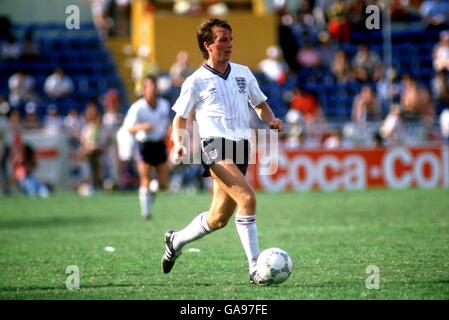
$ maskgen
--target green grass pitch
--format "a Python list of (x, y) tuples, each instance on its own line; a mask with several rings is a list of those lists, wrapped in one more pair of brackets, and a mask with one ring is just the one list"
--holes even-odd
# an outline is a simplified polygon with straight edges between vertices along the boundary
[[(184, 227), (197, 214), (208, 209), (211, 194), (159, 194), (154, 207), (155, 217), (145, 222), (139, 216), (137, 192), (104, 194), (83, 198), (71, 193), (58, 193), (47, 199), (32, 199), (19, 196), (0, 199), (0, 299), (145, 299), (158, 300), (187, 299), (240, 300), (253, 299), (257, 300), (344, 299), (449, 299), (449, 191), (444, 189), (424, 190), (378, 190), (366, 191), (258, 194), (258, 227), (261, 248), (280, 247), (289, 253), (295, 265), (292, 275), (285, 283), (276, 286), (260, 287), (249, 284), (246, 259), (233, 220), (226, 228), (187, 246), (170, 274), (164, 275), (160, 269), (160, 259), (164, 249), (163, 236), (167, 229)], [(66, 267), (76, 265), (80, 271), (80, 288), (73, 290), (66, 289)], [(372, 274), (367, 272), (368, 266), (376, 266), (379, 270), (380, 289), (367, 289), (366, 284)], [(113, 246), (116, 250), (110, 253), (105, 250), (105, 246)]]

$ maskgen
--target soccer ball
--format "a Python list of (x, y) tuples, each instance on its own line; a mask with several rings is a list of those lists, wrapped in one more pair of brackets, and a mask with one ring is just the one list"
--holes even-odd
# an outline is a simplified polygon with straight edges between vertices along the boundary
[(257, 273), (269, 284), (278, 284), (283, 282), (288, 279), (292, 272), (293, 265), (292, 261), (290, 257), (284, 250), (277, 248), (270, 248), (261, 252), (257, 260)]

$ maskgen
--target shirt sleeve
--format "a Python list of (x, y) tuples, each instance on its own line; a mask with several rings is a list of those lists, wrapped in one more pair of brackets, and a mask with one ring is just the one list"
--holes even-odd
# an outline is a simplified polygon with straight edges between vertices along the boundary
[(125, 128), (127, 130), (137, 124), (137, 109), (132, 107), (131, 107), (126, 115), (124, 120), (123, 123), (123, 128)]
[(167, 99), (161, 99), (161, 102), (163, 106), (164, 112), (163, 111), (163, 116), (161, 120), (162, 121), (161, 125), (164, 129), (165, 130), (169, 127), (170, 121), (170, 105)]
[(248, 70), (248, 75), (249, 83), (248, 87), (249, 99), (250, 104), (254, 107), (267, 100), (267, 99), (266, 95), (262, 92), (258, 84), (257, 80), (249, 69)]
[(184, 81), (182, 86), (180, 95), (176, 101), (174, 106), (172, 108), (176, 113), (180, 117), (187, 119), (194, 106), (197, 104), (198, 98), (198, 93), (194, 85), (194, 80), (190, 77)]

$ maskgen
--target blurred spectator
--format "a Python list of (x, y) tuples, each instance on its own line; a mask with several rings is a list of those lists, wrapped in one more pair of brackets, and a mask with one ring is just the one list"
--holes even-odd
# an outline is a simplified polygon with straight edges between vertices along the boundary
[(49, 191), (46, 185), (35, 177), (34, 172), (37, 166), (37, 161), (34, 148), (27, 144), (21, 144), (19, 151), (13, 158), (13, 166), (14, 178), (18, 183), (19, 187), (24, 194), (32, 197), (39, 196), (45, 198), (49, 196)]
[(298, 42), (292, 29), (292, 25), (294, 21), (292, 14), (288, 10), (285, 3), (277, 10), (278, 19), (279, 23), (278, 27), (279, 41), (279, 46), (281, 47), (284, 59), (288, 65), (290, 70), (294, 72), (298, 70), (298, 65), (296, 59), (296, 55), (299, 48)]
[(447, 108), (441, 112), (439, 120), (440, 124), (441, 132), (446, 144), (449, 144), (449, 108)]
[(433, 64), (435, 71), (444, 70), (449, 71), (449, 31), (445, 29), (445, 31), (440, 32), (440, 39), (438, 43), (434, 46), (433, 51)]
[(294, 109), (301, 112), (305, 125), (309, 126), (313, 124), (323, 123), (325, 122), (325, 118), (323, 114), (317, 98), (313, 93), (307, 92), (299, 88), (295, 88), (293, 94), (290, 105), (291, 109)]
[(378, 97), (382, 107), (382, 111), (389, 110), (392, 103), (399, 103), (402, 89), (402, 87), (398, 80), (398, 76), (396, 70), (392, 68), (388, 68), (385, 72), (383, 77), (378, 81), (376, 85), (377, 97)]
[(109, 89), (104, 96), (103, 103), (105, 110), (102, 121), (104, 126), (106, 130), (111, 132), (114, 137), (121, 125), (124, 117), (121, 111), (122, 107), (120, 100), (120, 96), (117, 89)]
[(134, 83), (134, 91), (137, 96), (142, 96), (143, 92), (143, 85), (142, 87), (143, 80), (146, 75), (150, 75), (157, 76), (159, 69), (157, 63), (150, 60), (151, 53), (151, 49), (146, 46), (142, 46), (138, 49), (137, 56), (132, 63), (132, 76)]
[(372, 147), (375, 148), (384, 147), (385, 145), (385, 141), (380, 132), (381, 131), (375, 131), (373, 135)]
[(403, 91), (401, 97), (401, 103), (402, 111), (401, 115), (404, 121), (408, 122), (425, 124), (426, 125), (433, 125), (434, 116), (435, 116), (434, 108), (429, 91), (426, 87), (420, 86), (412, 76), (408, 75), (404, 75), (402, 79), (403, 87)]
[(22, 118), (19, 111), (16, 109), (12, 109), (10, 112), (9, 121), (10, 125), (9, 126), (11, 130), (12, 140), (16, 139), (16, 136), (20, 136), (23, 129)]
[(66, 76), (62, 68), (59, 67), (54, 70), (54, 73), (47, 77), (44, 84), (44, 90), (47, 95), (52, 99), (65, 98), (73, 92), (74, 88), (73, 82), (70, 77)]
[(401, 106), (398, 104), (393, 104), (388, 114), (382, 124), (379, 131), (380, 135), (385, 141), (388, 144), (401, 144), (403, 141), (404, 129), (403, 124), (401, 118)]
[(27, 60), (32, 60), (38, 58), (40, 54), (40, 50), (39, 47), (34, 38), (34, 35), (32, 30), (28, 30), (25, 35), (22, 45), (21, 52), (21, 58)]
[(25, 113), (26, 111), (25, 117), (22, 123), (22, 128), (25, 130), (38, 130), (42, 127), (37, 114), (37, 107), (36, 103), (32, 102), (28, 102), (25, 106)]
[(173, 9), (174, 14), (183, 15), (199, 13), (202, 11), (201, 4), (201, 0), (174, 0)]
[(173, 86), (177, 88), (181, 88), (182, 84), (188, 76), (194, 72), (194, 68), (191, 65), (189, 59), (189, 55), (187, 51), (179, 51), (176, 56), (176, 60), (171, 66), (169, 72), (170, 79)]
[(206, 6), (205, 12), (206, 11), (208, 15), (213, 16), (224, 16), (228, 14), (229, 12), (229, 8), (224, 0), (203, 0), (203, 7)]
[(303, 118), (300, 111), (294, 109), (290, 109), (285, 116), (286, 124), (284, 132), (284, 147), (292, 150), (297, 149), (301, 147), (303, 143), (304, 133), (304, 127)]
[(449, 27), (449, 3), (445, 0), (427, 0), (423, 1), (419, 9), (420, 10), (420, 14), (423, 19), (424, 23), (430, 28), (435, 28), (440, 29)]
[(103, 166), (102, 166), (105, 171), (104, 176), (108, 178), (105, 182), (107, 189), (111, 189), (113, 187), (118, 185), (119, 181), (119, 164), (117, 144), (116, 135), (123, 121), (124, 116), (121, 112), (122, 107), (120, 101), (119, 92), (115, 89), (109, 89), (104, 97), (103, 105), (105, 110), (102, 120), (102, 124), (104, 133), (104, 150), (105, 162)]
[(81, 166), (80, 147), (80, 143), (82, 126), (82, 122), (78, 113), (77, 109), (71, 109), (68, 113), (63, 120), (63, 127), (66, 134), (68, 138), (69, 158), (69, 179), (70, 185), (74, 188), (78, 187), (81, 182)]
[[(84, 118), (85, 122), (82, 128), (80, 137), (82, 157), (86, 160), (88, 166), (85, 180), (86, 184), (82, 185), (80, 190), (83, 195), (90, 195), (94, 190), (98, 190), (102, 188), (101, 166), (101, 162), (100, 162), (103, 149), (103, 137), (101, 119), (96, 103), (89, 101), (84, 112)], [(84, 188), (86, 188), (88, 192), (84, 193)]]
[(297, 56), (297, 61), (299, 66), (303, 68), (311, 69), (320, 67), (323, 63), (322, 58), (320, 52), (317, 47), (314, 46), (310, 43), (305, 43), (303, 47), (299, 49)]
[(350, 1), (348, 4), (349, 8), (348, 19), (350, 26), (350, 28), (351, 32), (355, 31), (362, 32), (366, 31), (366, 24), (365, 26), (366, 18), (365, 9), (367, 5), (366, 1), (361, 0), (358, 0), (354, 1)]
[(369, 50), (367, 45), (362, 45), (358, 46), (358, 50), (352, 61), (352, 67), (354, 70), (355, 76), (358, 81), (365, 82), (375, 82), (379, 80), (382, 76), (383, 70), (383, 66), (381, 61), (378, 55), (374, 52)]
[(47, 114), (44, 118), (43, 123), (43, 127), (44, 131), (48, 134), (54, 135), (58, 135), (62, 133), (63, 131), (63, 121), (61, 117), (59, 116), (57, 107), (55, 104), (51, 104), (47, 106)]
[(352, 113), (351, 117), (353, 122), (359, 127), (365, 127), (367, 122), (372, 121), (378, 121), (382, 120), (380, 107), (377, 98), (373, 89), (370, 86), (366, 85), (361, 88), (359, 93), (355, 97), (353, 103), (352, 109)]
[(333, 149), (337, 149), (341, 147), (342, 143), (343, 135), (341, 131), (339, 130), (332, 130), (328, 136), (324, 138), (322, 145), (323, 148), (328, 150)]
[(11, 76), (8, 81), (9, 93), (9, 101), (12, 107), (16, 107), (23, 103), (29, 102), (34, 99), (34, 89), (35, 81), (33, 77), (22, 70), (21, 70)]
[(344, 0), (335, 0), (335, 2), (331, 5), (326, 13), (328, 20), (327, 27), (332, 39), (338, 42), (348, 42), (350, 39), (350, 33), (349, 12), (349, 8)]
[(131, 0), (115, 0), (115, 1), (117, 8), (118, 14), (117, 18), (118, 34), (120, 36), (129, 37), (130, 20), (131, 4)]
[(5, 43), (3, 44), (2, 49), (2, 56), (3, 60), (15, 60), (20, 58), (21, 54), (21, 49), (19, 43), (17, 43), (16, 38), (11, 34), (9, 34)]
[(334, 43), (330, 41), (330, 37), (328, 32), (323, 31), (319, 33), (318, 37), (319, 41), (319, 45), (318, 47), (322, 61), (323, 65), (327, 68), (331, 66), (337, 51), (337, 47)]
[(411, 5), (410, 0), (392, 0), (390, 7), (390, 11), (391, 21), (394, 22), (406, 22), (419, 21), (420, 19), (419, 12), (415, 12), (415, 11)]
[(111, 20), (110, 22), (107, 16), (107, 13), (111, 0), (89, 0), (93, 19), (99, 34), (103, 38), (107, 38), (108, 34), (108, 30), (110, 29), (111, 25)]
[(299, 46), (304, 46), (305, 43), (309, 43), (316, 44), (318, 37), (318, 30), (315, 19), (312, 10), (308, 1), (301, 1), (299, 4), (299, 8), (297, 11), (296, 20), (291, 27), (294, 34), (295, 34), (296, 40)]
[(76, 109), (71, 109), (65, 117), (64, 116), (63, 122), (63, 126), (64, 130), (69, 137), (69, 145), (73, 145), (77, 147), (79, 146), (80, 141), (80, 137), (82, 126), (82, 122)]
[(261, 61), (260, 61), (259, 65), (259, 69), (268, 79), (281, 85), (285, 83), (288, 70), (288, 67), (283, 60), (280, 48), (277, 46), (271, 46), (267, 48), (266, 53), (267, 57)]
[(353, 72), (347, 55), (345, 51), (341, 50), (340, 50), (335, 53), (335, 55), (331, 65), (331, 70), (337, 82), (341, 84), (347, 83), (353, 79)]
[(7, 116), (10, 110), (9, 104), (3, 96), (0, 96), (0, 183), (1, 189), (4, 194), (9, 194), (11, 190), (10, 189), (10, 182), (8, 168), (9, 159), (11, 147), (12, 139), (10, 124)]
[(434, 77), (431, 82), (431, 87), (432, 97), (437, 105), (448, 107), (449, 105), (449, 80), (447, 76), (447, 71), (441, 70), (439, 70)]
[(326, 15), (329, 10), (331, 5), (332, 5), (334, 0), (315, 0), (311, 5), (313, 8), (313, 14), (315, 19), (315, 23), (318, 29), (321, 30), (326, 30), (327, 28), (327, 17)]

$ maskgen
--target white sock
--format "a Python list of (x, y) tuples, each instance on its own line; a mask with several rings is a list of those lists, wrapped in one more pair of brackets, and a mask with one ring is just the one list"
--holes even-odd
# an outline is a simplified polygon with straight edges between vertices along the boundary
[(201, 238), (207, 234), (211, 233), (214, 230), (211, 230), (207, 223), (207, 212), (203, 212), (194, 218), (191, 223), (181, 230), (175, 233), (173, 241), (173, 246), (175, 250), (181, 250), (183, 246), (191, 242)]
[(260, 252), (258, 237), (258, 232), (256, 222), (256, 215), (243, 215), (237, 214), (235, 220), (237, 231), (239, 235), (242, 244), (248, 260), (249, 268), (249, 273), (255, 272), (257, 259)]
[(151, 210), (151, 195), (147, 187), (141, 186), (139, 189), (139, 198), (141, 213), (142, 217), (146, 218), (150, 217), (152, 213)]

